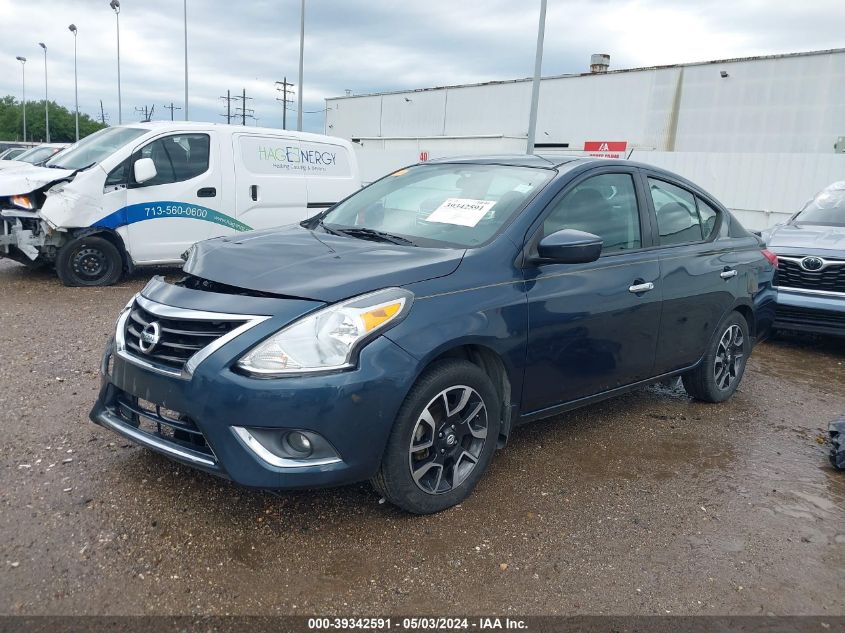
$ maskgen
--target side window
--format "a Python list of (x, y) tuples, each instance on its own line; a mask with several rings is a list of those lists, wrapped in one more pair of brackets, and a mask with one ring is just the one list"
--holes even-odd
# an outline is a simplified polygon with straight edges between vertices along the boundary
[(544, 222), (543, 236), (565, 229), (576, 229), (597, 235), (603, 239), (602, 253), (617, 252), (641, 248), (641, 231), (635, 186), (631, 174), (602, 174), (588, 179), (578, 185), (563, 198), (558, 203)]
[(708, 240), (712, 238), (718, 223), (719, 212), (705, 202), (700, 198), (696, 198), (698, 206), (698, 210), (701, 222), (703, 237), (704, 240)]
[(126, 184), (128, 180), (128, 171), (130, 160), (126, 159), (110, 171), (105, 181), (104, 186), (114, 186)]
[(669, 245), (700, 241), (702, 240), (702, 230), (694, 196), (684, 189), (660, 180), (648, 178), (649, 188), (655, 209), (660, 238), (660, 245)]
[(207, 171), (209, 166), (209, 159), (210, 137), (205, 134), (185, 134), (165, 137), (154, 141), (143, 147), (137, 155), (141, 158), (151, 158), (155, 164), (157, 175), (152, 180), (145, 182), (143, 186), (159, 185), (185, 181), (195, 177)]

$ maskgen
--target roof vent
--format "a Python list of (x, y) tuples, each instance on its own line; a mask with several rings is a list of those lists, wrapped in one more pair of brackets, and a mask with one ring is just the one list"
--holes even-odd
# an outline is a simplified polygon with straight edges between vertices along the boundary
[(590, 69), (590, 73), (607, 73), (610, 62), (610, 54), (594, 54), (591, 56)]

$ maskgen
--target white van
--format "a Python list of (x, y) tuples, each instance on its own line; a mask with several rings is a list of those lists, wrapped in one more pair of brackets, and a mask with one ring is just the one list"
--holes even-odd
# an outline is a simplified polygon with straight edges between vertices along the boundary
[(181, 255), (196, 241), (243, 231), (280, 226), (301, 221), (338, 202), (361, 187), (359, 168), (350, 143), (334, 137), (269, 129), (201, 123), (152, 122), (106, 128), (86, 138), (39, 167), (20, 168), (0, 174), (0, 254), (33, 267), (54, 264), (61, 281), (72, 286), (113, 285), (124, 272), (137, 266), (181, 264)]

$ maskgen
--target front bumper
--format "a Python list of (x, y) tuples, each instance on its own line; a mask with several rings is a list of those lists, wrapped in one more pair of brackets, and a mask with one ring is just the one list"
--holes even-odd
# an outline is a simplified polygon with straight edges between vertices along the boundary
[(778, 329), (796, 330), (819, 334), (845, 337), (845, 295), (838, 293), (824, 293), (783, 288), (778, 288), (777, 305), (774, 327)]
[[(101, 390), (90, 417), (94, 422), (171, 459), (250, 487), (276, 489), (334, 486), (368, 479), (376, 473), (398, 410), (417, 373), (417, 361), (389, 339), (380, 336), (361, 351), (356, 369), (333, 374), (275, 379), (254, 379), (231, 370), (239, 356), (280, 325), (272, 318), (222, 346), (198, 365), (189, 379), (160, 374), (115, 354), (111, 343), (103, 356)], [(234, 427), (251, 429), (298, 430), (319, 434), (335, 449), (338, 459), (311, 464), (278, 466), (267, 462)], [(154, 424), (139, 425), (137, 417), (127, 410), (127, 401), (136, 404), (139, 400), (177, 414), (190, 428), (173, 435), (156, 428), (156, 414), (149, 414)], [(159, 418), (174, 421), (174, 415)]]

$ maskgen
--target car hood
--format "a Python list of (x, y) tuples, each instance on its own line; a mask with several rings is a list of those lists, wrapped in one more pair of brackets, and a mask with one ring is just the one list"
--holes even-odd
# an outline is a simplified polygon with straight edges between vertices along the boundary
[(767, 247), (772, 249), (776, 252), (779, 247), (800, 249), (809, 251), (816, 250), (845, 251), (845, 227), (839, 227), (811, 225), (784, 224), (773, 228), (762, 234), (766, 241)]
[(27, 194), (53, 182), (63, 180), (73, 175), (74, 170), (40, 167), (34, 166), (27, 163), (20, 163), (26, 167), (0, 171), (0, 196)]
[(331, 302), (387, 287), (400, 286), (448, 275), (456, 270), (465, 252), (459, 249), (438, 249), (388, 244), (312, 231), (296, 225), (286, 227), (213, 239), (198, 243), (192, 247), (184, 269), (186, 273), (205, 279), (239, 288), (277, 295)]

